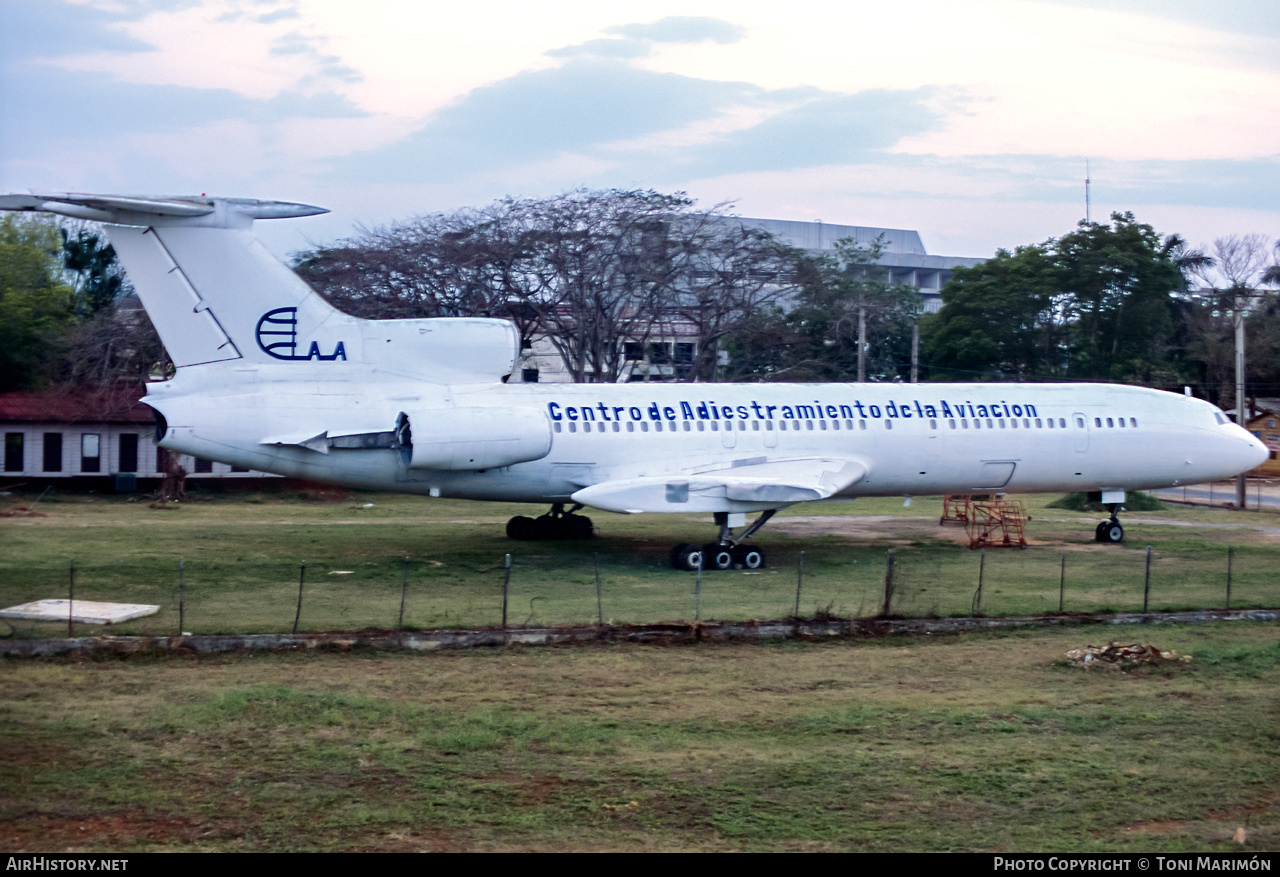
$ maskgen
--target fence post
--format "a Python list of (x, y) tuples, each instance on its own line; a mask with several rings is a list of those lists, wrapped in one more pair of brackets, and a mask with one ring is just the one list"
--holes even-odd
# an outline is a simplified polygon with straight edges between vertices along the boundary
[(887, 556), (885, 580), (884, 602), (881, 615), (886, 617), (890, 614), (891, 604), (894, 588), (894, 554), (892, 549), (888, 549)]
[(185, 607), (184, 590), (184, 558), (180, 557), (179, 568), (179, 629), (178, 633), (181, 637), (185, 628), (185, 624), (184, 611)]
[(598, 560), (598, 553), (593, 553), (593, 557), (597, 600), (598, 626), (603, 627), (601, 585)]
[(505, 554), (505, 571), (502, 601), (502, 627), (505, 631), (508, 621), (508, 606), (509, 584), (511, 573), (511, 553)]
[(303, 596), (303, 588), (304, 584), (306, 563), (302, 561), (300, 567), (299, 586), (297, 608), (292, 633), (296, 635), (298, 628)]
[(984, 579), (985, 565), (985, 548), (980, 550), (980, 565), (978, 586), (973, 599), (971, 607), (971, 614), (976, 616), (981, 612), (981, 602)]
[(803, 573), (804, 550), (799, 552), (798, 564), (798, 568), (794, 617), (798, 619), (800, 616), (800, 607)]
[(1150, 580), (1152, 549), (1148, 546), (1146, 552), (1146, 560), (1144, 582), (1143, 614), (1148, 611)]
[(1060, 586), (1059, 612), (1064, 612), (1065, 572), (1065, 551), (1063, 551), (1061, 555)]
[(69, 587), (68, 610), (68, 639), (73, 636), (74, 595), (74, 560), (71, 560), (69, 570)]
[(1230, 609), (1232, 581), (1233, 553), (1233, 546), (1229, 545), (1228, 550), (1227, 580), (1226, 597), (1226, 608)]
[(407, 587), (410, 557), (407, 554), (404, 559), (402, 586), (402, 597), (400, 605), (397, 628), (398, 631), (403, 629), (403, 618), (405, 609), (407, 593)]

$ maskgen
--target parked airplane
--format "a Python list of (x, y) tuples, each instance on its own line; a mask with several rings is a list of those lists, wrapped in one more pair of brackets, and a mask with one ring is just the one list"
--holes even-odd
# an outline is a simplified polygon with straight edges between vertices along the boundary
[[(1267, 459), (1268, 449), (1207, 402), (1150, 389), (1098, 384), (510, 384), (521, 342), (512, 323), (495, 319), (362, 320), (338, 312), (265, 248), (252, 232), (253, 220), (318, 215), (323, 209), (285, 202), (199, 197), (123, 197), (64, 193), (0, 196), (0, 209), (44, 211), (102, 222), (177, 370), (174, 379), (148, 385), (144, 401), (155, 410), (160, 447), (262, 471), (337, 484), (466, 499), (550, 503), (552, 511), (538, 518), (515, 517), (506, 526), (512, 538), (584, 538), (594, 532), (582, 506), (622, 513), (657, 512), (712, 513), (720, 531), (714, 542), (673, 548), (672, 564), (683, 569), (763, 566), (764, 552), (747, 541), (776, 511), (797, 503), (838, 497), (1078, 491), (1096, 493), (1112, 512), (1094, 534), (1099, 541), (1120, 542), (1124, 533), (1116, 515), (1126, 492), (1230, 477)], [(747, 512), (760, 515), (741, 535)]]

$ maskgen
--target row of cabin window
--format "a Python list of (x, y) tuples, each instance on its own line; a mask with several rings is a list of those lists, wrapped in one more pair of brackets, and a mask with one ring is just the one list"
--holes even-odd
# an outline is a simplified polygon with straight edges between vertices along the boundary
[[(738, 431), (746, 431), (748, 421), (753, 431), (759, 431), (763, 421), (766, 431), (773, 431), (775, 422), (780, 431), (814, 430), (816, 421), (819, 430), (829, 429), (827, 420), (781, 421), (736, 420), (724, 422), (725, 431), (732, 431), (736, 422)], [(1066, 418), (1031, 418), (1008, 418), (1008, 428), (1018, 429), (1020, 422), (1023, 429), (1067, 428)], [(706, 425), (710, 425), (711, 431), (719, 431), (720, 421), (682, 421), (665, 423), (666, 431), (675, 432), (682, 423), (684, 432), (692, 431), (695, 424), (698, 431), (705, 431)], [(1006, 429), (1006, 418), (985, 418), (985, 429)], [(966, 418), (946, 420), (950, 429), (970, 429), (970, 421)], [(844, 430), (854, 430), (854, 420), (829, 420), (832, 430), (840, 430), (842, 422)], [(611, 426), (613, 432), (620, 432), (622, 424), (616, 421), (611, 423), (595, 423), (596, 432), (604, 432)], [(983, 419), (973, 418), (972, 429), (983, 429)], [(663, 432), (665, 422), (657, 421), (652, 424), (654, 431)], [(642, 420), (639, 424), (641, 432), (649, 432), (650, 423)], [(938, 419), (929, 419), (929, 429), (938, 430)], [(888, 419), (883, 421), (886, 430), (892, 430), (895, 421)], [(578, 424), (569, 421), (567, 430), (571, 433), (576, 432)], [(635, 432), (636, 423), (626, 421), (626, 431)], [(1084, 428), (1085, 424), (1083, 417), (1075, 417), (1077, 428)], [(867, 430), (867, 420), (857, 420), (859, 430)], [(591, 432), (593, 424), (585, 421), (582, 426), (584, 432)], [(1115, 426), (1115, 418), (1105, 418), (1107, 427)], [(554, 431), (562, 432), (562, 422), (554, 422)], [(1131, 417), (1128, 425), (1134, 428), (1138, 425), (1136, 419)], [(1118, 418), (1119, 428), (1126, 427), (1125, 418)], [(1103, 419), (1095, 417), (1095, 426), (1101, 428)]]

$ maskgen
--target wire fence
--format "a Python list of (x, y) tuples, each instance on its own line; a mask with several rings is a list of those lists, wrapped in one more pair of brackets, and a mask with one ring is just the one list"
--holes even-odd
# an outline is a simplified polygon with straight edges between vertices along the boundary
[[(425, 558), (389, 557), (344, 565), (297, 562), (253, 563), (168, 558), (122, 561), (78, 561), (21, 570), (0, 569), (0, 607), (57, 599), (70, 603), (54, 621), (1, 620), (0, 633), (22, 638), (51, 636), (287, 633), (369, 629), (421, 629), (653, 623), (823, 617), (1015, 615), (1066, 612), (1116, 612), (1280, 607), (1280, 551), (1265, 544), (1174, 551), (1112, 546), (1014, 551), (958, 551), (951, 547), (823, 548), (771, 554), (769, 568), (755, 570), (676, 572), (655, 556), (516, 554), (495, 556), (491, 565), (448, 565)], [(151, 615), (105, 626), (68, 619), (88, 602), (127, 603), (158, 607)]]

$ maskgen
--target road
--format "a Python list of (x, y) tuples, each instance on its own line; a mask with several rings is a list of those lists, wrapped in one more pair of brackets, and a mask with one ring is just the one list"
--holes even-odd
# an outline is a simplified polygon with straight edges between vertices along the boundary
[[(1227, 504), (1235, 505), (1235, 484), (1232, 480), (1209, 484), (1201, 484), (1150, 491), (1151, 494), (1162, 500), (1197, 505), (1210, 505), (1220, 507)], [(1251, 480), (1247, 483), (1246, 500), (1246, 508), (1280, 509), (1280, 483), (1260, 480)]]

